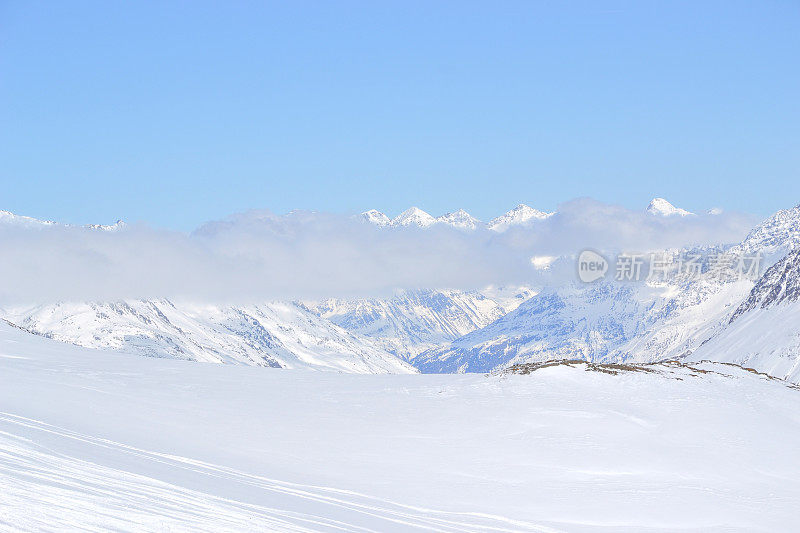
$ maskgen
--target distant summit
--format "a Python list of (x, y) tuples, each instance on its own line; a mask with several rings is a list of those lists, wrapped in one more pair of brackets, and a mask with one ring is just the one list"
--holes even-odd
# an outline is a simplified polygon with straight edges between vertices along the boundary
[(550, 217), (554, 213), (547, 213), (522, 204), (491, 221), (487, 224), (476, 218), (463, 209), (452, 212), (436, 217), (416, 207), (411, 207), (393, 219), (381, 212), (373, 209), (360, 214), (360, 218), (364, 221), (379, 227), (408, 227), (413, 226), (425, 228), (438, 224), (442, 224), (452, 227), (465, 230), (475, 230), (483, 228), (498, 232), (503, 232), (512, 226), (523, 225)]
[(126, 222), (119, 220), (114, 224), (109, 225), (97, 224), (87, 224), (82, 226), (78, 226), (67, 224), (20, 215), (4, 210), (0, 210), (0, 224), (4, 225), (28, 228), (68, 227), (80, 227), (91, 230), (110, 231), (116, 231), (126, 227)]
[(412, 226), (427, 227), (437, 222), (436, 219), (426, 212), (416, 207), (411, 207), (399, 215), (391, 221), (391, 226), (401, 226), (399, 227)]
[(668, 217), (671, 216), (684, 216), (693, 215), (693, 213), (675, 206), (663, 198), (654, 198), (647, 207), (646, 212), (652, 215)]
[(547, 213), (536, 209), (524, 204), (520, 204), (501, 216), (495, 218), (489, 222), (488, 227), (491, 230), (501, 232), (506, 230), (512, 226), (519, 225), (524, 225), (532, 221), (541, 220), (550, 217), (554, 213)]
[(458, 228), (472, 230), (476, 229), (483, 224), (481, 221), (473, 217), (463, 209), (456, 210), (457, 211), (443, 215), (437, 218), (436, 221), (442, 223)]

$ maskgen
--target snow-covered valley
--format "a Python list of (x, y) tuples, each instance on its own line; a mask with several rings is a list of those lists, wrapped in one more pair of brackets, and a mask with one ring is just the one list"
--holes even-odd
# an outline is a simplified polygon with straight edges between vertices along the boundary
[[(800, 225), (800, 207), (777, 212), (736, 243), (702, 246), (707, 254), (763, 253), (766, 270), (749, 277), (722, 275), (714, 270), (631, 283), (606, 280), (587, 284), (558, 276), (576, 261), (570, 254), (533, 256), (529, 262), (537, 283), (468, 289), (397, 289), (390, 295), (221, 304), (170, 298), (69, 301), (3, 306), (0, 319), (0, 530), (247, 531), (772, 531), (793, 529), (795, 504), (800, 498), (800, 389), (800, 339), (797, 334)], [(520, 206), (486, 226), (461, 211), (435, 218), (413, 209), (394, 221), (372, 211), (362, 224), (374, 239), (407, 231), (415, 239), (429, 231), (453, 231), (459, 239), (482, 233), (517, 244), (559, 218)], [(125, 225), (69, 227), (6, 215), (2, 223), (31, 232), (67, 231), (114, 240), (129, 231)], [(699, 216), (656, 200), (639, 219), (657, 224), (689, 224)], [(293, 239), (295, 219), (265, 220)], [(263, 223), (260, 214), (246, 223)]]
[(0, 334), (0, 530), (91, 529), (95, 530), (362, 531), (428, 530), (445, 531), (769, 531), (791, 529), (800, 492), (800, 390), (728, 365), (704, 365), (698, 368), (654, 367), (652, 372), (592, 373), (579, 366), (555, 366), (524, 375), (353, 375), (228, 365), (208, 365), (83, 349), (36, 336), (3, 324)]

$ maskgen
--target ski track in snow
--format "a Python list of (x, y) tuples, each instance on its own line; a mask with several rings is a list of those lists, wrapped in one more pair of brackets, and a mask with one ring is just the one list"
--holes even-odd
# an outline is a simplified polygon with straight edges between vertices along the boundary
[[(11, 531), (26, 530), (55, 530), (73, 527), (90, 530), (135, 530), (141, 527), (176, 530), (209, 529), (228, 530), (323, 531), (381, 531), (391, 526), (443, 532), (494, 531), (501, 532), (520, 531), (549, 532), (558, 530), (517, 520), (479, 513), (454, 513), (404, 505), (351, 491), (275, 480), (188, 458), (144, 450), (105, 439), (96, 438), (9, 413), (0, 414), (0, 486), (10, 488), (0, 495), (0, 529)], [(137, 461), (157, 463), (163, 468), (183, 471), (222, 483), (243, 485), (250, 490), (264, 491), (337, 509), (350, 518), (346, 521), (334, 520), (320, 515), (243, 503), (192, 490), (119, 469), (106, 467), (60, 453), (37, 443), (43, 433), (61, 440), (71, 440), (115, 454), (133, 456)], [(31, 500), (41, 502), (34, 514), (28, 510)], [(86, 523), (86, 517), (94, 515), (94, 523)]]

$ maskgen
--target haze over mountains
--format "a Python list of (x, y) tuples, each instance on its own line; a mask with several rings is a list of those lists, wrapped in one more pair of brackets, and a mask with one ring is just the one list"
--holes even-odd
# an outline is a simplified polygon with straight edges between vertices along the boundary
[[(677, 277), (626, 284), (608, 280), (590, 284), (580, 283), (573, 275), (575, 252), (531, 257), (527, 266), (532, 273), (529, 284), (486, 285), (475, 289), (457, 289), (443, 285), (402, 288), (387, 296), (272, 299), (245, 305), (204, 298), (170, 298), (34, 302), (3, 306), (2, 318), (26, 331), (78, 345), (153, 356), (213, 362), (368, 373), (385, 372), (467, 372), (490, 372), (516, 364), (563, 358), (611, 362), (648, 362), (707, 354), (718, 338), (740, 338), (739, 325), (760, 322), (751, 316), (790, 306), (791, 299), (748, 311), (746, 321), (730, 320), (756, 285), (756, 278), (729, 279), (706, 272), (696, 280)], [(374, 234), (375, 244), (400, 232), (404, 243), (424, 242), (428, 231), (405, 234), (404, 229), (454, 228), (457, 234), (483, 231), (500, 236), (512, 228), (520, 230), (512, 242), (555, 231), (552, 221), (577, 219), (574, 206), (563, 213), (546, 213), (521, 205), (485, 224), (461, 210), (436, 218), (414, 207), (392, 219), (374, 210), (360, 216), (365, 225), (394, 231)], [(676, 255), (692, 250), (719, 253), (763, 253), (765, 270), (800, 243), (800, 207), (780, 211), (757, 226), (738, 242), (710, 242), (705, 246), (668, 249)], [(799, 378), (792, 365), (774, 363), (769, 353), (783, 361), (795, 361), (799, 345), (788, 327), (782, 347), (761, 345), (734, 357), (728, 348), (726, 360), (748, 361), (792, 379)], [(666, 229), (722, 220), (723, 215), (696, 216), (657, 197), (642, 214), (613, 211)], [(277, 217), (249, 217), (242, 220), (278, 235), (289, 242), (301, 235), (303, 224), (316, 226), (328, 219), (303, 213)], [(227, 238), (242, 223), (236, 219), (199, 229), (200, 238)], [(49, 228), (60, 226), (3, 212), (0, 223), (4, 227)], [(114, 226), (86, 226), (83, 231), (127, 228), (121, 223)], [(782, 278), (796, 278), (795, 270), (785, 269)], [(112, 240), (126, 233), (105, 232)], [(735, 326), (738, 333), (721, 333)], [(425, 264), (424, 254), (415, 259)], [(340, 228), (333, 224), (327, 234)]]
[[(40, 268), (31, 250), (40, 242), (90, 258), (73, 266), (107, 261), (108, 251), (134, 243), (227, 246), (228, 268), (197, 279), (205, 281), (238, 274), (241, 261), (266, 272), (253, 250), (276, 262), (287, 248), (291, 258), (322, 261), (321, 273), (348, 265), (356, 277), (369, 275), (359, 259), (436, 269), (428, 250), (437, 249), (458, 263), (493, 254), (506, 261), (516, 249), (530, 273), (529, 284), (489, 284), (479, 288), (401, 287), (386, 295), (269, 299), (250, 304), (197, 292), (193, 298), (77, 298), (1, 305), (0, 314), (0, 522), (13, 530), (72, 529), (78, 524), (104, 530), (215, 529), (237, 531), (379, 531), (402, 530), (483, 531), (619, 530), (668, 531), (792, 530), (800, 487), (798, 397), (800, 374), (800, 206), (782, 211), (744, 232), (739, 225), (706, 233), (702, 225), (724, 223), (726, 215), (692, 215), (655, 201), (655, 209), (632, 212), (581, 202), (545, 216), (522, 206), (486, 225), (460, 211), (436, 218), (413, 209), (395, 223), (371, 211), (362, 221), (301, 212), (282, 216), (252, 213), (208, 224), (187, 238), (129, 240), (142, 229), (125, 225), (72, 227), (9, 215), (0, 217), (0, 240), (29, 255), (26, 268)], [(599, 222), (606, 223), (603, 253), (610, 260), (630, 242), (645, 243), (662, 231), (684, 245), (647, 252), (731, 259), (756, 254), (764, 264), (744, 277), (706, 265), (691, 277), (680, 270), (625, 283), (608, 277), (586, 284), (577, 278), (575, 241), (554, 249), (550, 243), (589, 230)], [(85, 276), (63, 259), (51, 265), (57, 280)], [(192, 263), (158, 261), (157, 268), (179, 269), (181, 277), (199, 276)], [(142, 276), (158, 272), (127, 254)], [(372, 245), (365, 250), (337, 250), (343, 242)], [(609, 238), (634, 228), (640, 233), (633, 240)], [(696, 237), (737, 235), (729, 243)], [(192, 247), (188, 258), (209, 258)], [(336, 240), (353, 231), (357, 240)]]

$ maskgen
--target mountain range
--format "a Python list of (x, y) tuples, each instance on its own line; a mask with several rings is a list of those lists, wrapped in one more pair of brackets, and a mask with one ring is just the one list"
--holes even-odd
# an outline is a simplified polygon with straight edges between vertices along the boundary
[[(512, 209), (486, 223), (474, 217), (462, 209), (436, 217), (417, 207), (412, 207), (404, 211), (394, 218), (374, 209), (361, 213), (360, 218), (364, 221), (379, 227), (416, 227), (425, 228), (438, 224), (449, 226), (464, 230), (474, 230), (482, 228), (497, 232), (503, 232), (514, 226), (528, 226), (538, 221), (544, 220), (553, 216), (557, 212), (547, 212), (536, 209), (524, 204), (520, 204)], [(648, 214), (661, 217), (688, 216), (694, 214), (684, 209), (679, 208), (662, 198), (654, 198), (645, 210)]]
[[(796, 327), (800, 306), (797, 301), (800, 282), (800, 207), (782, 210), (755, 227), (741, 242), (703, 249), (704, 253), (763, 255), (762, 277), (725, 277), (708, 270), (691, 279), (679, 275), (636, 283), (605, 281), (590, 284), (561, 280), (535, 287), (490, 287), (479, 290), (455, 290), (446, 288), (406, 289), (386, 297), (267, 302), (255, 305), (222, 305), (161, 299), (106, 302), (57, 302), (33, 306), (16, 306), (2, 310), (1, 318), (27, 332), (82, 346), (150, 356), (210, 362), (365, 373), (452, 372), (490, 372), (520, 364), (556, 359), (579, 359), (604, 362), (648, 362), (674, 359), (722, 361), (745, 365), (779, 377), (800, 381), (800, 339)], [(362, 214), (364, 221), (383, 227), (428, 227), (445, 224), (469, 231), (483, 228), (499, 232), (515, 226), (524, 227), (553, 215), (521, 205), (484, 225), (462, 210), (435, 218), (414, 207), (394, 219), (373, 210)], [(656, 198), (645, 211), (651, 216), (685, 218), (692, 214)], [(58, 224), (1, 212), (0, 224), (45, 228)], [(570, 269), (575, 257), (548, 257), (547, 269)], [(118, 230), (126, 227), (121, 222), (112, 226), (84, 226), (88, 229)], [(668, 250), (680, 256), (692, 249)]]

